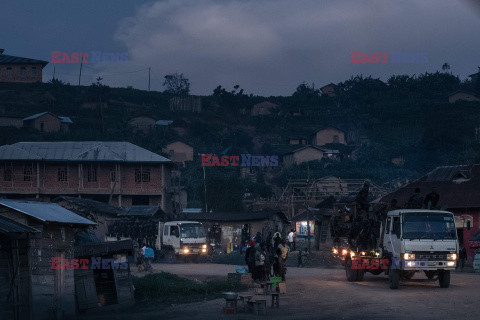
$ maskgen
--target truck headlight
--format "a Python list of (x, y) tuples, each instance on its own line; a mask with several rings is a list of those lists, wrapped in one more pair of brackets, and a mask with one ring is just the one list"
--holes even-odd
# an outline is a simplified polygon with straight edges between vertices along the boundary
[(347, 255), (348, 251), (347, 249), (343, 249), (342, 251), (342, 255)]
[(184, 248), (183, 251), (186, 255), (187, 254), (189, 253), (189, 249), (188, 248)]
[(206, 253), (207, 251), (207, 249), (206, 248), (202, 248), (202, 253)]
[(354, 252), (350, 252), (350, 256), (353, 257), (355, 256), (355, 253)]
[(334, 254), (338, 254), (338, 250), (335, 248), (332, 249), (332, 250)]
[(457, 260), (457, 254), (455, 253), (451, 254), (447, 254), (447, 260)]
[(447, 261), (447, 266), (450, 267), (454, 267), (455, 265), (455, 261), (449, 261), (448, 263)]
[(415, 260), (415, 254), (408, 253), (404, 253), (404, 260)]
[(202, 249), (206, 249), (207, 247), (206, 243), (205, 245), (204, 243), (202, 246)]

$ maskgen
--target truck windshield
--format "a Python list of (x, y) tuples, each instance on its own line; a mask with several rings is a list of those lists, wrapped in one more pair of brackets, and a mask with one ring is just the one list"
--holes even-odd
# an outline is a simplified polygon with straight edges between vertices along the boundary
[(204, 226), (201, 224), (182, 224), (180, 227), (181, 234), (181, 238), (198, 238), (205, 237), (205, 233)]
[(425, 213), (420, 212), (420, 213), (404, 213), (403, 236), (404, 239), (432, 239), (436, 240), (443, 239), (456, 239), (455, 221), (452, 215), (444, 214), (439, 214)]

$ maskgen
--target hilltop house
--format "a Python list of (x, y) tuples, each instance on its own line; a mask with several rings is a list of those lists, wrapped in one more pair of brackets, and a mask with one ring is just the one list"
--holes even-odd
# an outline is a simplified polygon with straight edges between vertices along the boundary
[(36, 197), (47, 202), (60, 195), (89, 198), (121, 207), (127, 205), (160, 205), (163, 211), (170, 212), (171, 203), (168, 192), (171, 180), (170, 175), (172, 163), (169, 159), (127, 142), (115, 142), (91, 141), (89, 142), (21, 142), (0, 147), (0, 195), (10, 198), (23, 198)]
[(156, 124), (156, 120), (153, 118), (148, 116), (142, 115), (144, 116), (138, 116), (133, 118), (128, 122), (131, 127), (132, 127), (134, 131), (138, 132), (142, 132), (146, 134), (150, 132), (154, 127)]
[(184, 166), (186, 161), (193, 161), (193, 155), (194, 151), (193, 147), (183, 142), (179, 141), (175, 141), (170, 143), (164, 148), (161, 150), (166, 154), (168, 154), (169, 159), (174, 162), (182, 163)]
[(463, 90), (459, 90), (452, 93), (448, 96), (449, 103), (453, 104), (454, 103), (458, 101), (467, 101), (480, 102), (480, 95), (475, 93)]
[(282, 162), (284, 166), (290, 166), (294, 164), (300, 164), (306, 162), (318, 160), (318, 161), (326, 157), (332, 159), (337, 159), (340, 154), (338, 150), (334, 150), (326, 149), (315, 146), (308, 145), (294, 150), (287, 153), (283, 154), (282, 158)]
[(335, 88), (336, 90), (336, 85), (332, 83), (330, 83), (320, 88), (321, 93), (328, 96), (329, 97), (336, 97)]
[(42, 82), (42, 69), (49, 63), (46, 61), (7, 55), (4, 54), (4, 49), (0, 49), (0, 82), (20, 82), (27, 83), (38, 82)]
[(178, 97), (174, 97), (169, 100), (169, 106), (171, 111), (197, 112), (201, 112), (202, 108), (201, 97), (195, 96), (176, 96)]
[(342, 144), (346, 144), (345, 139), (345, 131), (333, 126), (327, 126), (327, 127), (320, 129), (315, 132), (312, 140), (312, 144), (316, 146), (323, 146), (330, 143)]
[(265, 102), (258, 103), (253, 106), (251, 111), (251, 115), (254, 116), (268, 115), (272, 114), (273, 111), (279, 107), (278, 105), (273, 103), (269, 101), (263, 101)]
[(28, 117), (23, 119), (23, 126), (27, 128), (31, 128), (37, 130), (41, 132), (57, 132), (61, 131), (65, 132), (69, 131), (69, 127), (73, 122), (69, 117), (59, 116), (49, 112), (43, 112)]

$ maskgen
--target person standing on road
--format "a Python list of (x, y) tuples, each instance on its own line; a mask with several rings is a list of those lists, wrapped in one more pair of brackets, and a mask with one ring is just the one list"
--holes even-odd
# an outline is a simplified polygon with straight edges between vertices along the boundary
[(280, 248), (281, 252), (281, 257), (285, 263), (288, 257), (289, 249), (287, 245), (286, 246), (286, 241), (283, 239), (281, 243), (278, 248)]
[(290, 248), (291, 251), (295, 251), (294, 246), (295, 246), (294, 239), (295, 241), (294, 236), (295, 234), (293, 229), (291, 229), (290, 233), (288, 235), (288, 244)]
[(261, 246), (257, 243), (255, 246), (255, 276), (254, 280), (263, 281), (264, 275), (264, 271), (265, 257), (263, 254), (263, 250)]
[(459, 256), (459, 260), (460, 270), (462, 273), (464, 268), (465, 262), (465, 261), (467, 258), (467, 254), (466, 249), (462, 243), (460, 246)]
[(250, 240), (248, 244), (248, 246), (245, 253), (245, 261), (248, 267), (248, 272), (252, 274), (252, 278), (254, 277), (255, 257), (255, 242), (252, 240)]
[(143, 258), (144, 256), (141, 244), (140, 243), (136, 249), (135, 254), (137, 268), (137, 272), (141, 272), (142, 270)]

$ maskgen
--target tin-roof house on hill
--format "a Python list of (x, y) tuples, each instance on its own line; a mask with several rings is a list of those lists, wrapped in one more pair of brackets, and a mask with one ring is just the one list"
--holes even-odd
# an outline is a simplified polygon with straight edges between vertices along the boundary
[(42, 69), (49, 63), (46, 61), (9, 55), (4, 55), (4, 49), (0, 49), (0, 82), (21, 82), (25, 83), (38, 82), (42, 82)]
[(169, 159), (127, 142), (113, 142), (91, 141), (89, 142), (20, 142), (15, 144), (0, 146), (0, 195), (10, 198), (29, 198), (34, 197), (49, 201), (60, 195), (83, 197), (111, 204), (115, 206), (146, 205), (158, 205), (166, 212), (170, 212), (171, 201), (167, 192), (170, 185), (170, 174), (173, 164)]
[(48, 112), (43, 112), (28, 117), (23, 119), (23, 126), (27, 128), (31, 128), (41, 132), (55, 132), (62, 131), (66, 132), (69, 131), (70, 125), (74, 123), (72, 121), (69, 117), (63, 116), (58, 116), (52, 113)]
[[(0, 296), (0, 305), (6, 306), (0, 310), (0, 318), (4, 319), (2, 312), (17, 315), (19, 319), (51, 319), (53, 314), (71, 316), (76, 315), (74, 269), (52, 269), (52, 258), (69, 259), (74, 258), (74, 245), (75, 241), (74, 228), (83, 228), (94, 225), (95, 223), (61, 207), (52, 203), (32, 202), (0, 199), (0, 225), (2, 225), (0, 233), (0, 288), (8, 288), (9, 294)], [(11, 241), (16, 238), (20, 239), (18, 243)], [(17, 294), (15, 297), (10, 292)]]

